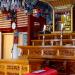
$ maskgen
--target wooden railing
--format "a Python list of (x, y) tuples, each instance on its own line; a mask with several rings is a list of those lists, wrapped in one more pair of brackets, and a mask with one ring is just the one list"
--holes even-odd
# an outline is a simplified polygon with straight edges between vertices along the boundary
[[(38, 34), (38, 38), (40, 39), (44, 37), (46, 38), (53, 39), (59, 38), (57, 39), (61, 38), (61, 33), (53, 33), (49, 34)], [(75, 39), (75, 33), (63, 33), (62, 36), (63, 39)]]
[(61, 36), (61, 33), (53, 33), (49, 34), (38, 34), (38, 38), (39, 39), (31, 40), (33, 46), (57, 46), (70, 45), (74, 46), (75, 44), (75, 33), (63, 33)]
[[(53, 45), (57, 46), (61, 46), (61, 39), (47, 39), (43, 40), (42, 39), (38, 40), (31, 40), (33, 46), (55, 46)], [(62, 45), (73, 45), (74, 47), (75, 43), (75, 39), (62, 39)]]
[(75, 59), (75, 46), (20, 46), (18, 47), (22, 49), (22, 56), (25, 55), (29, 57), (30, 58), (44, 58), (57, 59)]

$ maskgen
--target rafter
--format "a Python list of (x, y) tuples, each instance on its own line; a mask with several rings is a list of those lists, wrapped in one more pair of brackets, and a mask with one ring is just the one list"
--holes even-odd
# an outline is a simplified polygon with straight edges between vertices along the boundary
[(39, 0), (45, 2), (46, 2), (50, 4), (54, 7), (59, 6), (69, 5), (72, 4), (70, 5), (75, 5), (75, 0)]

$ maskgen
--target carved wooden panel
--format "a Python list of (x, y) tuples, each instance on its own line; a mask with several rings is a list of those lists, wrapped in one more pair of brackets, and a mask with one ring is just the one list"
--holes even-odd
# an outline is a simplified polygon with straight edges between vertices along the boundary
[(20, 70), (20, 66), (15, 64), (8, 64), (7, 66), (7, 70), (11, 70), (18, 71)]
[[(44, 55), (49, 56), (50, 55), (51, 57), (51, 55), (56, 57), (54, 58), (58, 57), (59, 60), (60, 58), (59, 57), (63, 56), (61, 57), (64, 59), (66, 59), (64, 58), (69, 59), (69, 56), (71, 60), (72, 59), (74, 59), (75, 55), (75, 47), (73, 45), (72, 47), (68, 46), (25, 46), (27, 47), (23, 47), (22, 51), (24, 56), (25, 55), (28, 55), (26, 56), (34, 55), (34, 59), (36, 54), (38, 57), (38, 55), (41, 56), (46, 56)], [(72, 57), (73, 58), (71, 58), (71, 57)]]
[(15, 73), (7, 72), (7, 75), (19, 75), (19, 73)]
[(61, 50), (60, 51), (60, 55), (69, 56), (74, 56), (74, 52), (75, 50), (73, 49), (66, 48)]
[(24, 59), (26, 60), (12, 60), (14, 61), (10, 60), (11, 61), (7, 60), (6, 62), (6, 60), (2, 60), (2, 62), (0, 59), (0, 75), (23, 75), (28, 72), (29, 72), (29, 68), (30, 70), (28, 60)]
[(21, 71), (24, 72), (28, 72), (29, 70), (29, 65), (21, 65)]
[(42, 51), (44, 52), (43, 55), (56, 55), (57, 51), (57, 50), (47, 48)]
[(29, 50), (29, 54), (32, 55), (41, 55), (41, 49), (36, 47), (37, 48), (31, 48), (33, 49)]

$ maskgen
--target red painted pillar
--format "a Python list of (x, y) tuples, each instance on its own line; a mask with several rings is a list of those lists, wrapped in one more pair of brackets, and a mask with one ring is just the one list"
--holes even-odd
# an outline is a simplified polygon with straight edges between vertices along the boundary
[(12, 55), (12, 59), (18, 59), (19, 52), (17, 47), (18, 45), (18, 36), (19, 34), (17, 30), (14, 30), (14, 39), (13, 44)]

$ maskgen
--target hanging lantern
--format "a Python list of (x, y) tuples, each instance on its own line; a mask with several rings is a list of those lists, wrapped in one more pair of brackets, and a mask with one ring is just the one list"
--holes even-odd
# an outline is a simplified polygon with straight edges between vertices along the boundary
[(15, 30), (16, 28), (16, 23), (14, 22), (12, 22), (12, 29)]

